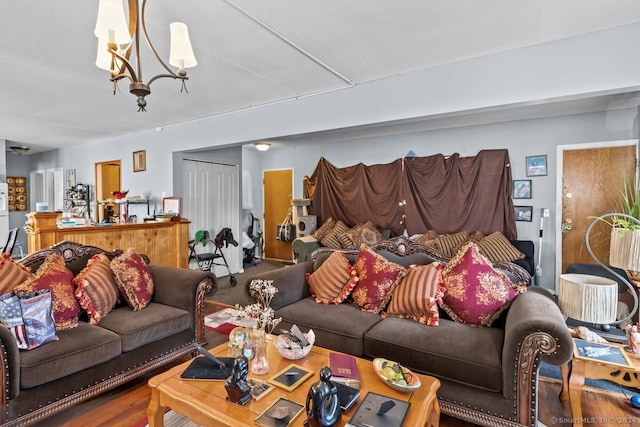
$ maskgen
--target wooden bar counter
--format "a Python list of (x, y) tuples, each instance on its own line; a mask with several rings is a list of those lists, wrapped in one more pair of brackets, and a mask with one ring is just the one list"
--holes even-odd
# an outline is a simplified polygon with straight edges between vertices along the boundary
[(179, 222), (156, 222), (121, 224), (113, 224), (106, 226), (80, 226), (59, 228), (56, 224), (56, 220), (59, 214), (54, 212), (33, 212), (26, 215), (29, 226), (27, 231), (28, 243), (28, 252), (32, 253), (38, 250), (47, 248), (61, 241), (70, 241), (86, 245), (92, 245), (107, 250), (120, 249), (125, 250), (132, 247), (139, 253), (147, 255), (153, 264), (188, 268), (188, 244), (189, 234), (188, 227), (189, 221), (183, 220)]

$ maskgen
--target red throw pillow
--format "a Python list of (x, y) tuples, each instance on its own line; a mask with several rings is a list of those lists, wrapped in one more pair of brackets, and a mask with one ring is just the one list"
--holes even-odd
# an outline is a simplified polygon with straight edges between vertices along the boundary
[(439, 321), (438, 304), (442, 304), (442, 298), (444, 294), (441, 273), (444, 267), (442, 264), (436, 262), (426, 265), (413, 265), (407, 268), (407, 274), (400, 282), (391, 297), (388, 308), (381, 316), (384, 318), (390, 315), (398, 317), (411, 319), (430, 326), (439, 326)]
[(126, 252), (113, 259), (110, 266), (114, 276), (116, 284), (122, 296), (132, 310), (138, 311), (144, 308), (150, 301), (153, 295), (154, 289), (154, 282), (151, 272), (143, 258), (135, 252), (133, 248), (129, 248)]
[(118, 299), (118, 289), (114, 280), (110, 267), (110, 262), (107, 256), (103, 254), (97, 254), (88, 260), (87, 265), (73, 280), (77, 287), (75, 295), (79, 302), (81, 307), (88, 311), (90, 324), (96, 324), (113, 309)]
[(475, 326), (490, 326), (502, 311), (506, 309), (518, 294), (527, 291), (525, 286), (515, 284), (502, 272), (495, 270), (488, 259), (480, 254), (478, 247), (475, 243), (468, 243), (452, 259), (442, 273), (442, 277), (445, 289), (442, 307), (455, 321)]
[(30, 275), (30, 270), (22, 265), (14, 262), (9, 253), (0, 254), (0, 295), (11, 292), (15, 287), (27, 279)]
[(67, 267), (63, 258), (57, 254), (50, 254), (40, 266), (35, 274), (30, 276), (27, 280), (15, 288), (14, 292), (20, 296), (42, 290), (50, 290), (52, 299), (52, 311), (55, 324), (57, 330), (71, 329), (78, 325), (78, 319), (80, 311), (80, 306), (74, 295), (75, 287), (73, 283), (74, 274)]
[(353, 300), (365, 311), (375, 313), (381, 312), (386, 306), (390, 298), (392, 293), (400, 281), (406, 274), (406, 269), (401, 265), (390, 262), (367, 246), (363, 244), (360, 248), (358, 256), (354, 265), (358, 277), (358, 281), (352, 293)]
[(355, 270), (342, 252), (333, 252), (322, 264), (319, 268), (307, 277), (311, 293), (315, 298), (316, 302), (326, 304), (340, 304), (349, 296), (356, 284), (358, 279)]

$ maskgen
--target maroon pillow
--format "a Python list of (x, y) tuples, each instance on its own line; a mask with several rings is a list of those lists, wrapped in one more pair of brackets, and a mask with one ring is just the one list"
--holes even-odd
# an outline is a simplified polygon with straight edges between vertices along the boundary
[(78, 319), (80, 311), (80, 306), (74, 295), (75, 287), (73, 283), (74, 274), (67, 268), (63, 258), (57, 254), (50, 254), (40, 266), (35, 274), (31, 275), (21, 284), (14, 288), (14, 292), (19, 295), (23, 295), (42, 290), (50, 290), (52, 298), (52, 311), (55, 324), (57, 330), (71, 329), (78, 325)]
[(526, 291), (526, 286), (514, 284), (503, 272), (495, 270), (488, 259), (480, 254), (478, 247), (475, 243), (469, 243), (462, 248), (451, 260), (442, 273), (442, 278), (445, 289), (442, 307), (454, 321), (475, 326), (490, 326), (502, 311), (506, 309), (517, 295)]
[(385, 308), (391, 297), (392, 293), (400, 281), (406, 274), (406, 269), (402, 266), (398, 264), (392, 263), (363, 244), (360, 248), (358, 256), (354, 265), (358, 281), (352, 293), (353, 300), (364, 311), (375, 313), (379, 313)]
[(154, 283), (152, 275), (144, 259), (130, 247), (126, 252), (113, 259), (110, 266), (114, 276), (116, 283), (121, 295), (132, 310), (138, 311), (144, 308), (151, 300), (154, 290)]

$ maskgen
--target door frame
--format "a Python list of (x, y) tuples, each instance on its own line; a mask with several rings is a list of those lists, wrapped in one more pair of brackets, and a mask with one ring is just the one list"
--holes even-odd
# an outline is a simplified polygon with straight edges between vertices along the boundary
[(563, 166), (564, 152), (567, 151), (602, 148), (612, 148), (626, 146), (635, 145), (636, 149), (636, 173), (637, 175), (640, 161), (638, 156), (639, 152), (639, 139), (629, 139), (625, 140), (608, 141), (558, 145), (556, 148), (557, 157), (556, 168), (556, 194), (555, 237), (556, 254), (555, 261), (555, 278), (554, 293), (557, 294), (557, 290), (562, 267), (562, 233), (561, 229), (562, 219), (562, 207), (563, 191), (562, 187), (563, 179)]

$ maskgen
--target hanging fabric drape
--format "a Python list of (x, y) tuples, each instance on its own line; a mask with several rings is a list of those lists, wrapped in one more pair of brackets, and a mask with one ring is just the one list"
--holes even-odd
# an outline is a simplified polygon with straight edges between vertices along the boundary
[(450, 233), (460, 231), (481, 231), (484, 235), (498, 230), (509, 238), (515, 239), (517, 235), (511, 193), (511, 172), (507, 150), (482, 150), (475, 156), (462, 158), (457, 154), (447, 157), (440, 154), (424, 157), (409, 157), (386, 164), (367, 165), (361, 164), (338, 169), (322, 157), (312, 175), (304, 178), (304, 197), (311, 199), (310, 213), (317, 216), (319, 225), (330, 217), (344, 221), (348, 226), (371, 221), (380, 229), (389, 229), (398, 236), (406, 230), (409, 235), (435, 230), (439, 233)]
[(401, 158), (389, 164), (379, 164), (367, 166), (361, 163), (356, 165), (343, 168), (337, 168), (321, 157), (312, 175), (304, 178), (304, 197), (311, 199), (310, 213), (317, 216), (319, 225), (330, 217), (341, 220), (350, 226), (371, 221), (380, 229), (389, 229), (398, 234), (403, 233), (402, 213), (400, 202), (402, 198), (402, 163)]
[(406, 227), (409, 235), (434, 230), (441, 234), (462, 231), (479, 231), (486, 235), (498, 230), (508, 238), (515, 239), (517, 235), (511, 191), (511, 169), (507, 150), (483, 150), (473, 157), (462, 158), (455, 154), (447, 158), (440, 154), (427, 157), (413, 157), (404, 159), (404, 171), (403, 180), (405, 200)]

